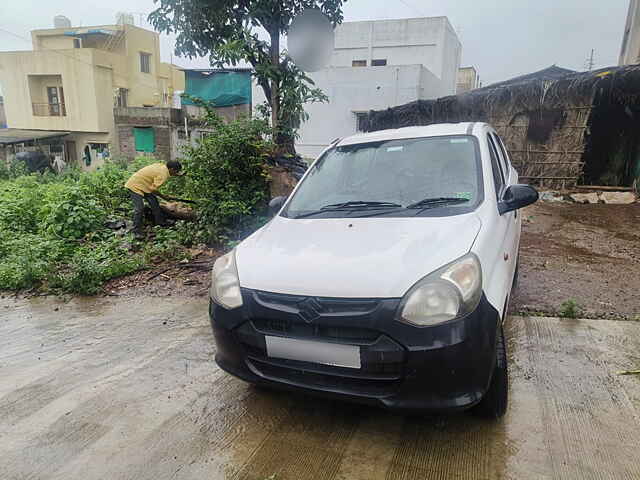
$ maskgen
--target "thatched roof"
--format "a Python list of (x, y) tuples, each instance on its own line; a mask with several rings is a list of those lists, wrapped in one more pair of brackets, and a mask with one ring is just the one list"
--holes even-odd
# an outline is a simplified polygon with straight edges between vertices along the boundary
[(526, 83), (539, 80), (544, 81), (559, 80), (569, 75), (579, 73), (575, 71), (553, 65), (544, 69), (531, 73), (515, 77), (511, 79), (486, 86), (482, 89), (490, 89)]
[(450, 96), (432, 100), (420, 100), (385, 110), (369, 112), (367, 131), (444, 122), (471, 121), (487, 121), (496, 115), (513, 117), (521, 113), (540, 110), (561, 109), (574, 106), (587, 107), (591, 106), (596, 94), (606, 97), (606, 101), (627, 104), (640, 104), (640, 65), (605, 68), (596, 71), (577, 73), (558, 67), (554, 67), (475, 90), (456, 96)]

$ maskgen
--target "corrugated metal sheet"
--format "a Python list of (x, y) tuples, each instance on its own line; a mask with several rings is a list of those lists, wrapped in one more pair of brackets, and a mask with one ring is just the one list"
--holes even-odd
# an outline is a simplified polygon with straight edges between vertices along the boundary
[(0, 144), (6, 145), (26, 142), (65, 136), (70, 134), (70, 132), (61, 131), (29, 130), (8, 128), (6, 129), (0, 129)]

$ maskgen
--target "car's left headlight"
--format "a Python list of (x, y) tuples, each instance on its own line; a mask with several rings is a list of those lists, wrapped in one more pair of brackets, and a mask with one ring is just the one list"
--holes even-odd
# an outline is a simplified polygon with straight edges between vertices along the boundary
[(213, 301), (223, 307), (229, 310), (242, 306), (242, 298), (238, 273), (237, 270), (235, 255), (235, 250), (232, 251), (220, 257), (216, 260), (212, 269), (210, 296)]
[(475, 310), (480, 300), (482, 293), (482, 272), (480, 263), (476, 255), (472, 253), (468, 253), (455, 261), (428, 275), (419, 281), (407, 292), (403, 298), (398, 311), (398, 320), (417, 326), (431, 326), (461, 317)]

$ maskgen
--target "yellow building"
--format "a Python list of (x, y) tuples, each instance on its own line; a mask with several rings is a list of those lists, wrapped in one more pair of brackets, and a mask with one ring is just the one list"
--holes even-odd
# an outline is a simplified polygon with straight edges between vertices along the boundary
[(33, 51), (0, 52), (0, 83), (4, 95), (7, 126), (11, 129), (68, 132), (50, 152), (62, 154), (66, 162), (77, 162), (86, 169), (96, 168), (109, 155), (116, 153), (118, 142), (114, 119), (114, 107), (170, 107), (174, 91), (184, 90), (184, 73), (176, 67), (160, 61), (159, 34), (129, 24), (119, 24), (87, 27), (67, 27), (31, 31)]

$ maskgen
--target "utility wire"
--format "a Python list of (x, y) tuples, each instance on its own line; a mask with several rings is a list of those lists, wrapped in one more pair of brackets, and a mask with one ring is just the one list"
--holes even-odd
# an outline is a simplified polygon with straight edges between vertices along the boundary
[(416, 7), (412, 5), (411, 5), (404, 0), (400, 0), (404, 5), (410, 9), (411, 9), (417, 13), (421, 16), (427, 17), (427, 15)]

